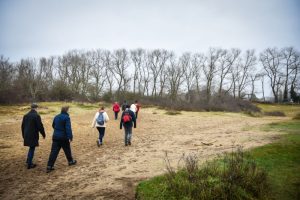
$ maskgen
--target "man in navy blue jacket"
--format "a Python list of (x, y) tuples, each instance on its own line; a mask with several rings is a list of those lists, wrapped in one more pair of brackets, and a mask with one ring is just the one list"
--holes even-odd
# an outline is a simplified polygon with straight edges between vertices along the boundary
[(63, 149), (66, 157), (68, 161), (69, 165), (75, 165), (77, 160), (73, 160), (72, 154), (71, 151), (70, 142), (72, 142), (73, 138), (70, 118), (68, 112), (69, 108), (70, 107), (66, 106), (61, 108), (61, 113), (54, 118), (52, 126), (54, 130), (53, 136), (52, 140), (53, 140), (51, 151), (48, 162), (47, 168), (47, 172), (54, 170), (54, 164), (61, 148)]
[(131, 145), (132, 129), (132, 127), (136, 128), (136, 120), (135, 113), (129, 109), (131, 107), (128, 105), (126, 105), (126, 109), (125, 110), (122, 114), (120, 124), (120, 128), (121, 130), (123, 125), (124, 126), (125, 132), (125, 146), (130, 145)]

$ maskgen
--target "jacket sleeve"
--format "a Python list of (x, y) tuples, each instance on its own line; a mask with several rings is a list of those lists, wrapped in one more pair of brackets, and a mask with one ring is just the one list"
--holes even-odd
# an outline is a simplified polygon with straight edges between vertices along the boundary
[(66, 120), (65, 127), (67, 138), (70, 140), (74, 139), (73, 138), (72, 132), (71, 125), (70, 117), (67, 117)]
[(134, 124), (134, 128), (136, 128), (136, 118), (134, 112), (131, 112), (132, 120)]
[(46, 137), (44, 127), (42, 122), (41, 119), (40, 115), (38, 115), (37, 118), (37, 124), (39, 132), (41, 133), (43, 137)]
[(107, 113), (105, 111), (105, 122), (108, 122), (109, 121), (109, 117)]
[(21, 128), (22, 136), (24, 140), (24, 129), (25, 121), (24, 123), (25, 117), (24, 115), (23, 118)]

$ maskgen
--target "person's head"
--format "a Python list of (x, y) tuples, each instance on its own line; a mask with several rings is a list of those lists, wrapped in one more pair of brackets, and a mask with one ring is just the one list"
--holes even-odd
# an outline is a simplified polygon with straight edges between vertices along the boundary
[(124, 102), (125, 103), (127, 103), (125, 99)]
[(138, 103), (138, 100), (135, 100), (135, 103)]
[(36, 110), (38, 108), (38, 104), (36, 103), (32, 103), (31, 105), (31, 109)]
[(104, 111), (104, 106), (103, 106), (101, 107), (100, 107), (99, 111)]
[(127, 107), (125, 108), (128, 108), (129, 110), (130, 106), (129, 104), (125, 106)]
[(69, 109), (69, 106), (64, 106), (61, 108), (61, 112), (64, 113), (68, 113)]

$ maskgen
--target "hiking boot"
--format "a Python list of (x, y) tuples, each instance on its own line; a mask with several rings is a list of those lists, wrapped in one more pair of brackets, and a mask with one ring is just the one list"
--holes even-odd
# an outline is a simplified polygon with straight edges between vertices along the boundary
[(98, 147), (100, 147), (100, 142), (98, 141), (96, 141)]
[(70, 166), (74, 165), (78, 162), (75, 160), (73, 160), (68, 163), (69, 165)]
[(125, 146), (128, 146), (128, 143), (125, 143)]
[(34, 164), (29, 164), (31, 165), (27, 165), (27, 169), (31, 169), (36, 167), (38, 165)]
[(47, 166), (46, 173), (48, 173), (54, 170), (54, 167), (52, 166)]
[(128, 145), (131, 145), (131, 141), (130, 142), (129, 140)]

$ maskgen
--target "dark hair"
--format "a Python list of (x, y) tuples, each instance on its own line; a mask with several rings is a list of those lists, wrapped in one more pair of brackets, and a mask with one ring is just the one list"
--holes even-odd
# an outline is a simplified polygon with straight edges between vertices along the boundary
[(135, 100), (135, 103), (138, 103), (138, 100)]
[(126, 108), (130, 108), (130, 105), (128, 104), (127, 103)]
[(31, 106), (32, 109), (34, 109), (38, 108), (38, 104), (36, 103), (32, 103)]
[(61, 112), (68, 112), (69, 108), (69, 106), (64, 106), (61, 108)]

